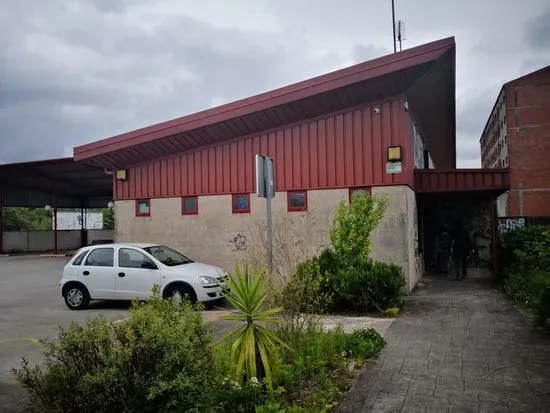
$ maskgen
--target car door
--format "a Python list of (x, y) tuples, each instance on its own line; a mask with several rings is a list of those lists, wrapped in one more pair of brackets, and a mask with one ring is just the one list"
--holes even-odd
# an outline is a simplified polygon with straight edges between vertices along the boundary
[(150, 297), (155, 284), (160, 285), (160, 271), (154, 261), (143, 252), (133, 248), (125, 247), (118, 248), (117, 261), (116, 294), (120, 299), (131, 300), (136, 298), (143, 299)]
[(115, 288), (115, 284), (114, 247), (99, 247), (90, 251), (82, 265), (78, 268), (80, 278), (88, 290), (92, 299), (116, 299)]

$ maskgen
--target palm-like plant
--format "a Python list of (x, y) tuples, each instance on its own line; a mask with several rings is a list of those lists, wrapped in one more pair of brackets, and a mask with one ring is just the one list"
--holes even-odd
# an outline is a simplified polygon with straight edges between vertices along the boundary
[(274, 315), (282, 311), (282, 307), (269, 309), (264, 309), (264, 304), (267, 294), (267, 287), (268, 279), (262, 271), (253, 272), (246, 264), (243, 271), (237, 266), (234, 276), (230, 277), (228, 283), (231, 290), (226, 296), (227, 300), (236, 308), (225, 319), (243, 322), (243, 324), (227, 334), (222, 340), (231, 340), (231, 358), (234, 364), (235, 374), (239, 377), (249, 380), (255, 377), (260, 379), (265, 377), (269, 387), (272, 383), (272, 365), (278, 355), (278, 345), (289, 348), (277, 335), (274, 330), (264, 324), (278, 323), (279, 319)]

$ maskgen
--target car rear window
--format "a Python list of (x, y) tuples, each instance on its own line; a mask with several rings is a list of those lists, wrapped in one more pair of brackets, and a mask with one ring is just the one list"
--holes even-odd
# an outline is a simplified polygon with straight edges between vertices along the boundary
[(79, 266), (80, 266), (88, 251), (86, 250), (81, 252), (76, 256), (76, 257), (72, 263), (72, 265)]

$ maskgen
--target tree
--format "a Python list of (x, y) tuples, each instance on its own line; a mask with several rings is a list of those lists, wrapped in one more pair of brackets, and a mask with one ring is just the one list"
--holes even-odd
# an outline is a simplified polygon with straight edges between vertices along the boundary
[(3, 227), (5, 231), (36, 230), (52, 230), (52, 218), (46, 215), (43, 209), (39, 208), (29, 208), (5, 207), (3, 210)]
[(366, 192), (357, 192), (353, 197), (353, 201), (349, 204), (343, 200), (339, 206), (330, 235), (331, 241), (337, 256), (348, 264), (354, 262), (359, 259), (368, 260), (372, 247), (372, 242), (371, 235), (382, 218), (388, 205), (388, 201), (386, 197), (381, 198), (376, 196), (372, 196)]

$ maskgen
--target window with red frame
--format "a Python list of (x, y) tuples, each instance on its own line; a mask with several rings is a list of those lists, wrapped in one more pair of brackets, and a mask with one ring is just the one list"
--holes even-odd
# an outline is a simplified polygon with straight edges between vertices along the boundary
[(370, 196), (371, 192), (371, 188), (369, 187), (359, 187), (357, 188), (350, 188), (349, 191), (349, 202), (351, 203), (355, 194), (361, 192), (365, 192), (369, 194)]
[(287, 199), (288, 211), (307, 211), (307, 191), (287, 191)]
[(232, 211), (234, 214), (243, 213), (249, 213), (250, 211), (250, 194), (233, 194), (232, 197)]
[(148, 199), (139, 199), (141, 200), (136, 200), (136, 216), (150, 216), (150, 200)]
[(198, 215), (198, 196), (185, 196), (183, 197), (182, 198), (182, 215)]

